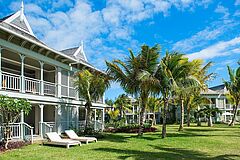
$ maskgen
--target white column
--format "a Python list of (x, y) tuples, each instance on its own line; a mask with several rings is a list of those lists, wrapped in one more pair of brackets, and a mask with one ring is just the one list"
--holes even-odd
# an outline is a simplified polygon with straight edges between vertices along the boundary
[(215, 98), (215, 102), (217, 109), (219, 107), (218, 104), (218, 100), (219, 99)]
[(102, 132), (104, 129), (105, 117), (105, 111), (103, 107), (102, 112)]
[(44, 62), (40, 61), (39, 60), (40, 66), (40, 88), (39, 92), (40, 90), (40, 95), (44, 95), (44, 85), (43, 81), (44, 77), (44, 72), (43, 68), (44, 66)]
[(79, 106), (76, 106), (76, 115), (75, 119), (76, 123), (76, 129), (79, 130)]
[(2, 55), (1, 57), (2, 53), (1, 55), (2, 51), (3, 48), (0, 46), (0, 89), (2, 89), (2, 76), (1, 63), (1, 59)]
[(43, 127), (42, 123), (44, 122), (43, 117), (44, 112), (43, 108), (44, 110), (44, 105), (42, 104), (39, 105), (40, 111), (40, 131), (39, 132), (41, 137), (43, 137)]
[(24, 123), (24, 114), (23, 110), (21, 110), (20, 119), (20, 123)]
[(20, 53), (21, 65), (21, 92), (24, 93), (25, 93), (25, 84), (24, 71), (24, 63), (25, 55), (21, 54)]
[(56, 80), (57, 78), (57, 93), (56, 91), (57, 95), (56, 93), (57, 97), (61, 97), (61, 75), (62, 77), (61, 68), (59, 67), (57, 67), (56, 72), (57, 70), (56, 76), (57, 74), (56, 78), (57, 76)]
[(20, 136), (22, 140), (24, 137), (24, 125), (23, 127), (24, 119), (24, 114), (23, 110), (21, 110), (20, 117), (20, 126), (21, 128), (20, 131), (21, 129)]
[(67, 71), (67, 95), (69, 98), (69, 94), (70, 80), (70, 73), (71, 72)]
[(97, 122), (95, 121), (97, 121), (96, 118), (96, 109), (94, 109), (94, 129), (95, 131), (97, 126), (96, 125)]

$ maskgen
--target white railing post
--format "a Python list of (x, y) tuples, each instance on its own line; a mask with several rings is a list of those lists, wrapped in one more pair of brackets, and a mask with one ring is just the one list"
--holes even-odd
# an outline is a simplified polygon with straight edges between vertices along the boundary
[(2, 74), (1, 63), (1, 59), (2, 55), (1, 57), (2, 50), (2, 47), (0, 45), (0, 89), (2, 89)]
[(24, 75), (24, 63), (25, 55), (21, 54), (20, 53), (21, 65), (21, 92), (24, 93), (25, 93), (25, 81), (24, 78), (25, 80)]
[(44, 77), (42, 76), (44, 76), (44, 72), (43, 68), (44, 66), (44, 62), (40, 61), (39, 60), (40, 66), (40, 88), (39, 92), (40, 90), (40, 95), (44, 95), (44, 85), (43, 81)]
[(31, 144), (33, 144), (33, 128), (31, 128), (30, 133), (31, 131), (30, 135), (31, 133)]
[(39, 105), (40, 111), (40, 135), (42, 139), (43, 137), (43, 117), (44, 109), (43, 111), (44, 105), (42, 104)]

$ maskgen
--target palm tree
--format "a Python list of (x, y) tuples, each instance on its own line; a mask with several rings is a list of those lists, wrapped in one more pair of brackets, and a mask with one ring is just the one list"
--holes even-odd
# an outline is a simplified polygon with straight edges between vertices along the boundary
[(202, 112), (207, 116), (208, 120), (208, 126), (211, 127), (213, 126), (212, 119), (212, 117), (216, 115), (217, 113), (221, 113), (221, 111), (217, 108), (211, 107), (210, 105), (206, 105), (208, 106), (204, 106), (206, 107), (202, 109), (198, 112)]
[(90, 71), (86, 69), (83, 69), (78, 72), (77, 72), (75, 76), (76, 78), (74, 84), (76, 87), (79, 94), (79, 97), (84, 98), (86, 102), (85, 105), (86, 111), (86, 122), (85, 129), (90, 128), (91, 126), (90, 121), (91, 123), (91, 117), (92, 113), (91, 112), (92, 102), (95, 101), (96, 101), (103, 97), (105, 90), (110, 86), (109, 79), (107, 76), (99, 72), (95, 71)]
[(166, 52), (166, 54), (161, 61), (158, 69), (156, 74), (156, 78), (160, 81), (160, 84), (158, 89), (161, 93), (163, 100), (164, 105), (162, 117), (163, 117), (162, 134), (162, 138), (166, 138), (166, 118), (169, 102), (169, 101), (174, 94), (175, 96), (178, 89), (179, 85), (184, 82), (188, 83), (187, 81), (183, 81), (187, 76), (189, 72), (189, 66), (188, 59), (181, 54), (177, 52), (171, 52), (173, 53)]
[(129, 50), (130, 54), (130, 56), (124, 61), (119, 60), (115, 60), (112, 62), (106, 62), (106, 63), (108, 67), (108, 72), (111, 77), (113, 77), (114, 80), (119, 83), (126, 93), (131, 94), (136, 96), (134, 97), (140, 97), (141, 104), (140, 117), (140, 126), (138, 135), (142, 135), (143, 133), (143, 126), (145, 119), (145, 114), (144, 114), (147, 107), (147, 101), (150, 94), (155, 88), (154, 86), (159, 83), (155, 77), (154, 78), (159, 62), (159, 58), (160, 46), (156, 45), (152, 47), (146, 46), (148, 45), (143, 45), (140, 52), (135, 56), (131, 50)]
[(197, 125), (197, 126), (201, 126), (201, 116), (204, 114), (202, 110), (200, 109), (203, 105), (211, 103), (210, 99), (207, 98), (200, 95), (196, 95), (193, 99), (191, 103), (190, 102), (191, 108), (195, 108), (197, 109), (195, 113), (196, 113)]
[(152, 114), (153, 112), (152, 126), (155, 125), (156, 125), (156, 119), (155, 112), (159, 110), (160, 105), (160, 101), (159, 98), (151, 97), (149, 97), (148, 100), (148, 109)]
[(237, 109), (240, 103), (240, 67), (238, 67), (236, 71), (232, 69), (228, 66), (227, 65), (228, 70), (229, 78), (230, 76), (230, 81), (224, 81), (224, 83), (226, 87), (229, 92), (229, 98), (230, 96), (234, 106), (233, 107), (233, 117), (229, 125), (230, 126), (234, 125), (235, 120), (237, 112)]
[(203, 60), (199, 59), (196, 59), (191, 62), (192, 64), (191, 71), (190, 75), (191, 74), (198, 80), (199, 84), (200, 85), (192, 86), (188, 89), (189, 93), (187, 97), (186, 97), (187, 115), (187, 125), (189, 128), (190, 124), (190, 114), (191, 108), (195, 107), (195, 102), (193, 102), (197, 99), (199, 99), (201, 91), (204, 90), (205, 90), (209, 87), (207, 87), (207, 82), (211, 80), (215, 77), (215, 74), (211, 72), (212, 73), (208, 73), (209, 68), (212, 66), (212, 62), (210, 62), (206, 63), (203, 67)]
[(116, 99), (114, 103), (114, 107), (119, 110), (120, 114), (120, 116), (122, 119), (125, 115), (126, 111), (132, 111), (130, 110), (131, 106), (130, 100), (127, 95), (123, 94), (122, 94), (120, 95), (119, 95), (117, 99)]

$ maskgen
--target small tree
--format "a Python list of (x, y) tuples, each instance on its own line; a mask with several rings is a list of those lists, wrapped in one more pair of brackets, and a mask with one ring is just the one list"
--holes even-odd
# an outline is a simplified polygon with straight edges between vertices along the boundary
[(133, 106), (131, 106), (131, 102), (130, 102), (131, 100), (126, 96), (128, 95), (122, 94), (120, 95), (119, 95), (117, 99), (116, 99), (114, 103), (114, 107), (119, 110), (121, 119), (124, 118), (126, 118), (126, 112), (131, 112), (131, 109), (129, 109)]
[(91, 114), (92, 116), (91, 109), (93, 101), (96, 101), (103, 97), (103, 95), (105, 91), (110, 85), (108, 77), (99, 72), (95, 71), (90, 72), (89, 70), (85, 69), (83, 69), (76, 74), (75, 86), (76, 86), (80, 97), (84, 98), (86, 102), (85, 105), (85, 107), (87, 111), (86, 117), (86, 121), (85, 130), (88, 128), (91, 128)]
[(156, 125), (156, 118), (155, 114), (157, 110), (158, 112), (160, 105), (160, 99), (158, 98), (153, 97), (149, 97), (148, 100), (148, 110), (152, 113), (153, 113), (152, 125), (151, 123), (152, 127), (154, 125)]
[(29, 102), (25, 99), (17, 99), (2, 95), (0, 95), (0, 116), (2, 117), (2, 121), (1, 122), (4, 127), (4, 137), (5, 148), (8, 149), (8, 143), (12, 136), (12, 132), (10, 126), (11, 123), (15, 123), (19, 118), (22, 110), (25, 114), (28, 114), (32, 108), (30, 102)]
[(211, 127), (213, 126), (212, 119), (213, 116), (216, 116), (217, 113), (221, 113), (221, 112), (218, 108), (214, 108), (209, 106), (205, 106), (205, 108), (204, 108), (199, 111), (199, 113), (202, 112), (207, 116), (208, 120), (208, 126)]
[(235, 120), (237, 112), (237, 109), (240, 103), (240, 67), (238, 67), (236, 71), (232, 69), (228, 66), (228, 74), (229, 72), (230, 81), (224, 81), (224, 83), (226, 87), (229, 92), (228, 98), (229, 97), (231, 97), (231, 101), (232, 101), (234, 106), (233, 107), (233, 112), (234, 114), (232, 119), (229, 125), (229, 126), (234, 125)]

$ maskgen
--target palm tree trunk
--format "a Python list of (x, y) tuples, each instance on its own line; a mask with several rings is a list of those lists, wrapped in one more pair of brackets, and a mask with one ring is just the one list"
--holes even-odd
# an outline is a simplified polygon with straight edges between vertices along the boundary
[(166, 99), (164, 100), (164, 104), (163, 115), (162, 113), (163, 117), (162, 132), (162, 138), (165, 138), (166, 136), (166, 124), (167, 114), (168, 100)]
[(147, 98), (142, 98), (142, 105), (140, 113), (140, 121), (139, 125), (140, 123), (138, 134), (138, 136), (142, 136), (143, 134), (144, 124), (145, 118), (145, 114), (147, 103)]
[(198, 106), (197, 121), (197, 126), (201, 126), (201, 121), (200, 112), (199, 114), (200, 107)]
[(229, 126), (234, 126), (236, 116), (237, 112), (238, 103), (234, 106), (233, 110), (234, 114), (230, 123)]
[(92, 106), (91, 102), (87, 102), (85, 105), (86, 109), (86, 119), (85, 130), (91, 127), (91, 106)]
[(184, 101), (182, 98), (181, 103), (181, 112), (180, 125), (178, 131), (183, 131), (184, 119)]
[(197, 126), (201, 126), (201, 118), (199, 114), (198, 113), (197, 122)]
[(156, 116), (154, 111), (153, 114), (153, 125), (156, 125)]
[(212, 117), (211, 114), (208, 118), (208, 126), (210, 127), (214, 126), (212, 124)]
[(188, 103), (187, 110), (187, 126), (190, 127), (190, 107)]

